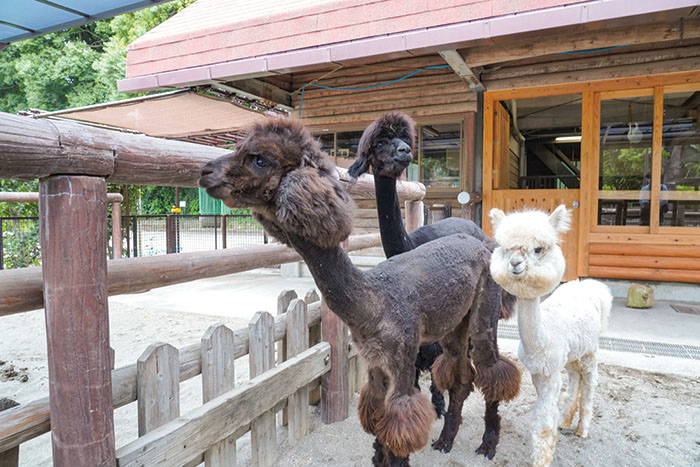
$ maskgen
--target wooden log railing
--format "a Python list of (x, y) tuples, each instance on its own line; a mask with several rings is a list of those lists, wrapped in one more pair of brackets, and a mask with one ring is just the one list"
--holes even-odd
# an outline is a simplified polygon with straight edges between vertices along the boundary
[[(126, 258), (109, 261), (107, 265), (108, 295), (143, 292), (155, 288), (205, 278), (209, 278), (297, 261), (302, 258), (293, 250), (281, 244), (269, 244), (242, 248), (133, 258)], [(13, 270), (0, 270), (0, 317), (6, 315), (43, 308), (43, 276), (41, 267), (32, 267)], [(382, 243), (379, 234), (366, 234), (350, 237), (348, 241), (348, 252), (378, 246)]]

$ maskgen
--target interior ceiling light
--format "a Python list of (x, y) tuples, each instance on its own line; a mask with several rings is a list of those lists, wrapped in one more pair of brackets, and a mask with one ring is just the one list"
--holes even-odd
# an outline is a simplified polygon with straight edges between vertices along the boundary
[(582, 139), (581, 135), (572, 135), (570, 136), (559, 136), (555, 138), (555, 142), (560, 143), (576, 142), (580, 142)]

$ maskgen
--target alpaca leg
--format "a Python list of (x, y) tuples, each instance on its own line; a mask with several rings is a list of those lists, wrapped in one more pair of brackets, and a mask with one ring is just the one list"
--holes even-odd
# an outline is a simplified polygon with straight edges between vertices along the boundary
[(452, 448), (453, 443), (462, 421), (461, 414), (464, 401), (473, 389), (474, 374), (471, 362), (467, 356), (467, 344), (468, 321), (466, 317), (455, 330), (442, 340), (443, 354), (437, 358), (432, 368), (433, 380), (440, 391), (449, 390), (449, 405), (445, 416), (443, 428), (439, 437), (432, 445), (433, 448), (448, 453)]
[[(388, 377), (379, 367), (373, 367), (368, 369), (368, 381), (361, 391), (358, 407), (358, 415), (363, 429), (368, 433), (376, 435), (376, 425), (382, 414), (388, 385)], [(386, 457), (385, 448), (377, 437), (373, 445), (375, 452), (372, 459), (374, 467), (382, 467), (388, 465), (388, 458)]]
[(494, 457), (499, 440), (500, 428), (500, 416), (498, 412), (499, 401), (493, 402), (486, 402), (485, 417), (484, 415), (485, 425), (485, 430), (482, 439), (482, 443), (475, 452), (485, 456), (490, 460)]
[[(416, 360), (416, 372), (415, 387), (420, 390), (419, 381), (420, 372), (425, 370), (430, 371), (435, 360), (442, 352), (442, 348), (438, 342), (432, 344), (420, 346), (418, 356)], [(445, 402), (444, 397), (435, 384), (431, 377), (431, 384), (430, 388), (431, 394), (431, 400), (436, 411), (437, 418), (441, 418), (445, 413)]]
[(567, 429), (571, 427), (575, 415), (579, 407), (581, 394), (580, 377), (580, 369), (578, 361), (568, 362), (565, 367), (568, 375), (568, 380), (567, 391), (563, 407), (562, 418), (559, 426), (563, 429)]
[(445, 401), (444, 396), (437, 386), (432, 378), (432, 373), (431, 375), (431, 383), (430, 387), (431, 395), (431, 401), (434, 407), (436, 414), (437, 418), (441, 418), (446, 413), (445, 408)]
[(536, 467), (545, 467), (550, 465), (554, 456), (557, 438), (556, 423), (558, 419), (558, 398), (562, 383), (560, 374), (558, 373), (549, 377), (545, 377), (539, 374), (533, 374), (532, 379), (537, 392), (537, 397), (535, 409), (532, 436), (532, 452), (531, 456), (532, 464)]
[[(379, 439), (395, 458), (407, 458), (410, 453), (420, 450), (427, 444), (435, 414), (434, 410), (428, 398), (413, 386), (415, 357), (418, 350), (417, 346), (413, 349), (409, 348), (390, 356), (391, 360), (387, 363), (387, 368), (391, 368), (390, 382), (381, 417), (376, 424), (376, 434)], [(403, 465), (404, 460), (390, 458), (390, 464)]]
[(598, 378), (597, 367), (597, 357), (596, 352), (585, 356), (581, 360), (582, 375), (581, 394), (581, 404), (579, 418), (579, 422), (576, 434), (581, 437), (586, 438), (588, 435), (590, 424), (592, 417), (592, 404), (593, 398), (597, 385)]

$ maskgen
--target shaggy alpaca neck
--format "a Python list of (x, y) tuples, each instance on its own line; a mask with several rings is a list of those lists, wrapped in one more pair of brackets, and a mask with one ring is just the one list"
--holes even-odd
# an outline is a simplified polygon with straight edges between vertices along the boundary
[(518, 324), (521, 343), (526, 353), (533, 354), (541, 350), (546, 344), (545, 340), (547, 336), (542, 321), (540, 311), (540, 298), (530, 299), (518, 297)]
[(375, 190), (381, 239), (386, 257), (391, 257), (412, 250), (414, 247), (405, 228), (401, 215), (401, 211), (396, 188), (396, 178), (390, 177), (375, 175)]
[(370, 317), (363, 314), (363, 304), (367, 297), (367, 288), (362, 272), (354, 266), (346, 252), (339, 246), (328, 249), (323, 248), (295, 235), (289, 235), (290, 242), (296, 251), (301, 255), (308, 267), (328, 306), (353, 330), (359, 329), (366, 325)]

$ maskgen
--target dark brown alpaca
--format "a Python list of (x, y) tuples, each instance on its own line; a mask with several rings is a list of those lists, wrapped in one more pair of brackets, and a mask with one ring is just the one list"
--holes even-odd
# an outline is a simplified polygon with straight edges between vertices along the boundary
[[(415, 124), (409, 116), (400, 112), (390, 112), (376, 120), (365, 129), (359, 143), (357, 159), (347, 171), (352, 177), (357, 178), (372, 167), (375, 181), (375, 190), (380, 230), (385, 253), (388, 258), (409, 251), (427, 242), (446, 236), (461, 233), (469, 235), (483, 242), (490, 251), (497, 246), (474, 222), (457, 218), (451, 218), (417, 229), (410, 233), (405, 231), (396, 189), (397, 180), (412, 161), (412, 146), (415, 139)], [(499, 399), (493, 400), (486, 397), (485, 430), (481, 444), (476, 451), (492, 460), (499, 439), (500, 419), (498, 413)], [(520, 386), (520, 373), (508, 359), (500, 358), (498, 365), (503, 368), (498, 372), (504, 377), (513, 379), (505, 381), (497, 380), (493, 384)], [(416, 369), (430, 369), (440, 352), (435, 351), (439, 343), (420, 347)], [(483, 292), (503, 296), (502, 315), (509, 316), (513, 311), (516, 299), (495, 284), (492, 288)], [(489, 329), (491, 340), (484, 351), (498, 350), (496, 338), (497, 322), (490, 316), (479, 317), (479, 321), (495, 322), (494, 327)], [(452, 418), (460, 414), (451, 406), (445, 421), (445, 430), (453, 430), (455, 422)], [(451, 448), (451, 443), (445, 441), (451, 437), (446, 435), (434, 443), (435, 448), (448, 452)], [(443, 362), (437, 361), (435, 370), (438, 374)], [(488, 313), (494, 310), (484, 308)], [(433, 402), (437, 397), (433, 393)]]
[[(358, 271), (338, 244), (351, 233), (353, 202), (336, 179), (334, 168), (317, 143), (300, 123), (290, 120), (271, 120), (251, 126), (235, 152), (221, 157), (204, 166), (199, 183), (210, 195), (222, 199), (228, 207), (252, 207), (254, 215), (269, 233), (297, 250), (304, 259), (329, 306), (351, 329), (353, 338), (369, 366), (369, 381), (361, 393), (358, 411), (363, 428), (374, 435), (387, 448), (385, 458), (381, 449), (375, 459), (376, 464), (408, 465), (408, 456), (426, 445), (435, 415), (429, 399), (414, 388), (414, 364), (420, 343), (441, 341), (445, 352), (436, 378), (460, 407), (474, 380), (474, 373), (467, 355), (467, 342), (471, 337), (475, 349), (487, 348), (480, 341), (490, 342), (488, 328), (495, 324), (478, 321), (480, 316), (497, 316), (501, 298), (479, 292), (492, 286), (489, 270), (490, 252), (481, 242), (467, 235), (456, 235), (439, 239), (386, 261), (369, 271)], [(485, 387), (496, 388), (491, 382), (498, 376), (479, 368), (497, 368), (498, 356), (494, 349), (489, 352), (472, 352), (472, 361)], [(491, 400), (515, 397), (518, 387), (502, 387), (497, 395), (488, 394)], [(496, 311), (484, 312), (485, 307)]]

